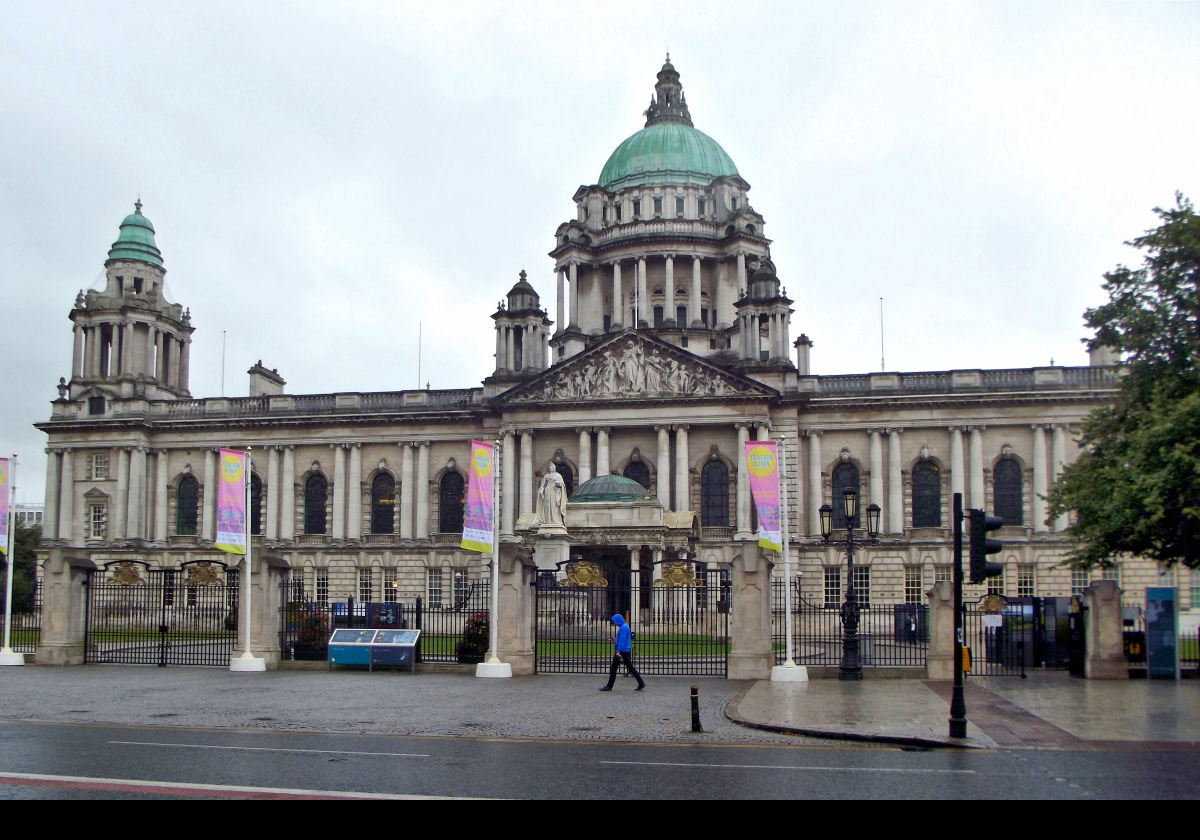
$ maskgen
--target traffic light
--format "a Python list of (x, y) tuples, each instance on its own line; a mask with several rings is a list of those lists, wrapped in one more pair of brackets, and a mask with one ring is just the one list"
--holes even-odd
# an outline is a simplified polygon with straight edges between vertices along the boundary
[(968, 512), (969, 524), (969, 543), (970, 583), (975, 584), (983, 583), (987, 578), (1001, 575), (1004, 567), (999, 563), (987, 562), (986, 556), (1000, 552), (1004, 546), (999, 540), (989, 539), (986, 534), (1003, 526), (1003, 519), (993, 516), (988, 516), (983, 510), (971, 508)]

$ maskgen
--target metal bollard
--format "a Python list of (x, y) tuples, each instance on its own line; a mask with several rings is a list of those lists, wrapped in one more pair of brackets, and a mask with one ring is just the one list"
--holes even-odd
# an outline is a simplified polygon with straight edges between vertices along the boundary
[(691, 686), (690, 696), (691, 702), (691, 714), (692, 720), (691, 731), (696, 732), (702, 732), (704, 731), (701, 725), (699, 713), (699, 709), (698, 686)]

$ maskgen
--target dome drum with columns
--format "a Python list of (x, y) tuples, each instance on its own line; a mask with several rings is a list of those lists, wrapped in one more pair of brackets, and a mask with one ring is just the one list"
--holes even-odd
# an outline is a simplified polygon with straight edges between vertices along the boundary
[[(811, 604), (837, 603), (845, 583), (842, 555), (820, 543), (820, 506), (849, 486), (882, 510), (881, 542), (855, 561), (856, 583), (874, 604), (912, 603), (948, 574), (952, 553), (951, 494), (1005, 517), (1002, 592), (1069, 596), (1082, 582), (1064, 565), (1066, 520), (1046, 521), (1045, 492), (1074, 451), (1070, 436), (1090, 410), (1113, 399), (1118, 373), (1102, 359), (1094, 366), (819, 376), (807, 334), (790, 343), (792, 303), (773, 262), (761, 218), (748, 204), (749, 187), (720, 145), (694, 128), (678, 74), (669, 61), (660, 70), (644, 127), (616, 147), (594, 185), (578, 188), (575, 219), (558, 227), (552, 252), (556, 298), (553, 318), (524, 270), (491, 316), (496, 333), (494, 364), (481, 388), (291, 395), (279, 371), (258, 362), (250, 368), (250, 397), (192, 399), (187, 389), (191, 318), (163, 296), (164, 261), (140, 206), (123, 223), (106, 265), (106, 288), (81, 294), (71, 314), (76, 336), (70, 380), (40, 428), (48, 436), (47, 497), (41, 556), (46, 577), (66, 581), (76, 568), (136, 561), (165, 570), (224, 557), (214, 549), (217, 449), (251, 447), (253, 461), (252, 540), (265, 577), (285, 575), (317, 601), (442, 599), (453, 585), (481, 582), (488, 574), (482, 556), (460, 548), (471, 440), (498, 440), (500, 541), (546, 572), (567, 556), (648, 580), (674, 561), (734, 572), (733, 649), (765, 621), (737, 592), (768, 591), (755, 576), (773, 572), (756, 558), (756, 521), (743, 452), (749, 440), (778, 440), (788, 489), (787, 519), (802, 596)], [(538, 489), (552, 464), (568, 489), (635, 484), (644, 492), (639, 500), (570, 498), (555, 554), (538, 545)], [(66, 621), (42, 631), (41, 662), (78, 662), (82, 643)], [(263, 613), (256, 654), (279, 661), (277, 615)], [(771, 654), (767, 649), (730, 662), (730, 676), (754, 676)], [(532, 621), (503, 615), (502, 639), (523, 638)], [(1131, 567), (1122, 584), (1135, 591), (1158, 577)], [(531, 652), (512, 641), (517, 662), (531, 664)]]

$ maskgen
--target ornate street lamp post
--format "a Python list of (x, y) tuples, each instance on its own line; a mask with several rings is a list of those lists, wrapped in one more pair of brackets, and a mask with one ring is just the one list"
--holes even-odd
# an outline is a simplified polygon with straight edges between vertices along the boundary
[(828, 504), (820, 506), (821, 531), (825, 543), (846, 549), (848, 563), (848, 577), (844, 603), (841, 608), (841, 620), (843, 627), (843, 648), (839, 679), (846, 680), (862, 680), (858, 638), (859, 610), (854, 583), (854, 547), (876, 544), (881, 510), (877, 503), (867, 506), (867, 539), (855, 538), (854, 530), (858, 525), (858, 495), (856, 490), (848, 488), (843, 491), (841, 502), (846, 535), (840, 538), (833, 536), (832, 516), (833, 508)]

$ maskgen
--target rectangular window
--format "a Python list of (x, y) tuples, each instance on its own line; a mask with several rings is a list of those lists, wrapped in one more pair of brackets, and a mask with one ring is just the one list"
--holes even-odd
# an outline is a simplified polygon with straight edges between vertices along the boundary
[(1018, 568), (1017, 592), (1018, 597), (1034, 597), (1036, 588), (1036, 567), (1032, 565), (1020, 565)]
[(705, 198), (698, 198), (698, 214), (702, 219), (706, 213), (706, 202)]
[(97, 397), (88, 397), (88, 409), (90, 415), (103, 415), (105, 412), (105, 398), (101, 396)]
[(632, 202), (633, 208), (633, 214), (634, 218), (639, 218), (641, 214), (641, 200), (635, 200)]
[(870, 571), (869, 567), (856, 566), (853, 571), (853, 583), (855, 591), (857, 604), (862, 608), (870, 608)]
[(923, 583), (923, 569), (919, 566), (905, 566), (905, 601), (909, 604), (922, 604), (924, 600)]
[(370, 569), (359, 570), (358, 581), (358, 598), (360, 602), (369, 603), (373, 601), (372, 572)]
[(1190, 608), (1200, 610), (1200, 584), (1193, 584), (1190, 588)]
[(658, 196), (653, 197), (654, 216), (662, 216), (662, 197)]
[(684, 216), (685, 212), (685, 202), (683, 196), (676, 196), (676, 215), (680, 217)]
[(987, 579), (987, 593), (990, 595), (1004, 595), (1004, 573), (1002, 568), (1001, 575)]
[(618, 204), (614, 206), (615, 216), (615, 220), (618, 222), (622, 221), (623, 211), (622, 205)]
[(456, 571), (454, 575), (454, 599), (456, 608), (463, 609), (467, 609), (470, 590), (469, 580), (465, 571)]
[(824, 568), (824, 607), (828, 609), (836, 609), (840, 607), (841, 603), (841, 568)]
[(442, 571), (439, 569), (427, 569), (426, 595), (429, 609), (441, 609), (443, 596), (442, 583)]
[(109, 478), (109, 456), (106, 452), (101, 454), (94, 454), (90, 456), (90, 465), (91, 479), (96, 480), (105, 480)]
[(677, 326), (684, 327), (688, 325), (687, 316), (687, 305), (677, 305), (675, 314)]
[(953, 565), (937, 565), (934, 567), (935, 575), (935, 582), (940, 582), (944, 581), (949, 582), (953, 582)]
[(175, 571), (165, 571), (163, 574), (163, 600), (164, 606), (171, 606), (174, 604), (175, 590)]
[(316, 572), (315, 583), (316, 603), (323, 609), (328, 608), (329, 592), (328, 574), (325, 572)]
[(89, 538), (102, 540), (106, 538), (107, 528), (107, 514), (106, 505), (102, 504), (93, 504), (89, 506)]
[(736, 211), (738, 208), (738, 199), (736, 195), (731, 197), (731, 209)]
[(385, 570), (383, 580), (383, 598), (385, 602), (391, 603), (395, 603), (399, 601), (398, 585), (398, 576), (395, 570)]
[(1090, 572), (1086, 569), (1073, 569), (1072, 574), (1071, 587), (1072, 595), (1081, 595), (1086, 588), (1090, 585)]
[(659, 305), (653, 306), (653, 323), (655, 328), (663, 328), (664, 314), (663, 306)]

